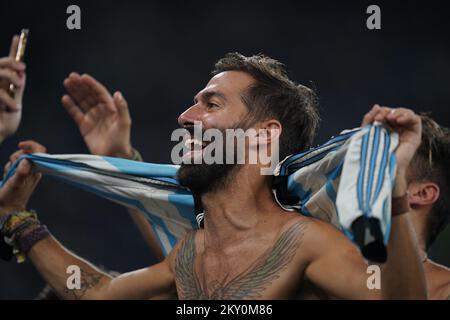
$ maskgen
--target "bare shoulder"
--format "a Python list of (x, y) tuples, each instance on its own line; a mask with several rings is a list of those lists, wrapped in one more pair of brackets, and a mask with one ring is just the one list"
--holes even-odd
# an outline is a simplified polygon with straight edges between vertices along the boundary
[(296, 229), (301, 232), (302, 240), (302, 246), (298, 249), (302, 251), (304, 256), (308, 257), (308, 260), (313, 260), (324, 253), (329, 253), (331, 248), (339, 248), (339, 250), (332, 250), (344, 255), (360, 256), (357, 248), (341, 231), (331, 224), (315, 218), (302, 216), (297, 214), (297, 217), (293, 218), (290, 223), (293, 226), (297, 225)]
[(293, 213), (285, 213), (285, 218), (282, 222), (281, 231), (294, 230), (306, 240), (310, 239), (316, 241), (324, 241), (326, 242), (331, 239), (345, 240), (347, 239), (340, 230), (331, 224), (320, 220), (315, 218), (304, 216), (300, 214), (291, 212)]
[(308, 231), (309, 225), (309, 221), (302, 216), (294, 213), (286, 213), (282, 220), (280, 220), (280, 224), (278, 227), (278, 232), (274, 246), (275, 248), (278, 246), (282, 247), (284, 251), (286, 250), (291, 251), (290, 254), (291, 255), (295, 254), (303, 245), (304, 238)]
[[(296, 274), (291, 277), (302, 276), (312, 266), (316, 266), (318, 262), (322, 261), (320, 265), (326, 264), (326, 268), (320, 267), (320, 273), (327, 272), (327, 268), (331, 265), (344, 261), (355, 266), (355, 270), (362, 270), (360, 267), (364, 262), (358, 249), (342, 232), (332, 225), (314, 218), (304, 216), (294, 213), (292, 217), (291, 215), (284, 224), (281, 229), (278, 243), (283, 244), (283, 251), (289, 251), (288, 256), (293, 257), (291, 265)], [(310, 277), (311, 273), (304, 276)], [(282, 250), (276, 250), (277, 252)]]
[[(188, 232), (187, 232), (185, 236), (177, 242), (177, 243), (173, 249), (169, 254), (165, 260), (166, 260), (172, 272), (174, 271), (174, 268), (176, 264), (177, 258), (181, 255), (179, 254), (190, 250), (186, 250), (186, 247), (194, 247), (195, 249), (195, 242), (198, 236), (199, 232), (203, 231), (201, 230), (192, 230)], [(191, 254), (195, 254), (195, 251)]]
[(440, 300), (450, 299), (450, 268), (430, 260), (428, 260), (427, 277), (430, 277), (429, 281), (433, 284), (434, 292), (430, 292), (430, 297), (433, 299), (442, 299)]
[(284, 219), (280, 220), (279, 231), (280, 234), (290, 233), (299, 237), (303, 237), (308, 228), (310, 223), (310, 219), (298, 214), (294, 213), (285, 213), (283, 218)]
[(301, 216), (303, 215), (297, 215), (296, 221), (304, 226), (305, 234), (308, 238), (304, 240), (311, 240), (315, 242), (323, 242), (329, 244), (329, 240), (349, 242), (348, 240), (342, 232), (333, 225), (329, 223), (320, 220), (316, 218)]

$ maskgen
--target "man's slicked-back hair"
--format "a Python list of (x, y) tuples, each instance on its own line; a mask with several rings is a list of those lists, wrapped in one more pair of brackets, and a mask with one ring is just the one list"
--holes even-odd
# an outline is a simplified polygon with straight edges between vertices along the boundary
[(450, 129), (441, 126), (432, 119), (426, 114), (421, 114), (422, 124), (422, 141), (411, 163), (408, 178), (409, 182), (425, 182), (430, 181), (436, 183), (440, 189), (440, 194), (439, 198), (433, 205), (431, 213), (427, 218), (426, 231), (426, 248), (430, 247), (438, 235), (445, 227), (449, 223), (450, 207), (450, 171), (449, 167), (450, 161)]
[(238, 53), (228, 53), (214, 65), (213, 75), (228, 71), (239, 71), (247, 73), (255, 79), (255, 84), (249, 87), (242, 95), (242, 100), (249, 110), (252, 122), (262, 121), (274, 118), (282, 124), (282, 131), (279, 142), (280, 160), (291, 154), (302, 151), (310, 147), (314, 137), (320, 120), (317, 108), (317, 98), (314, 91), (289, 79), (283, 64), (276, 60), (261, 54), (247, 57)]

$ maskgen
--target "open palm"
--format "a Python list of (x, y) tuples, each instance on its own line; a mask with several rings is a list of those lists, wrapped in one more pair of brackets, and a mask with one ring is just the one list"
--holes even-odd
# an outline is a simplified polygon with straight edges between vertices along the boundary
[(92, 77), (86, 74), (82, 75), (75, 73), (71, 73), (68, 78), (64, 80), (64, 85), (70, 95), (64, 95), (62, 99), (63, 105), (77, 124), (81, 134), (88, 148), (92, 154), (112, 156), (128, 158), (132, 157), (132, 149), (130, 140), (131, 122), (127, 104), (121, 93), (117, 92), (112, 96), (106, 88)]

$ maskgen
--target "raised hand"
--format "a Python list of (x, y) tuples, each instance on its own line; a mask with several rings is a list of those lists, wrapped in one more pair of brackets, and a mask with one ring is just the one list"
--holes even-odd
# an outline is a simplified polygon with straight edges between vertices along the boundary
[(28, 141), (23, 141), (18, 144), (19, 150), (14, 153), (10, 156), (9, 160), (5, 166), (4, 167), (4, 174), (6, 174), (9, 170), (12, 165), (17, 159), (23, 155), (27, 154), (36, 153), (46, 153), (46, 147), (33, 140), (26, 140)]
[(74, 120), (78, 126), (81, 134), (88, 148), (92, 154), (129, 158), (133, 158), (133, 150), (131, 144), (131, 120), (127, 103), (120, 92), (115, 92), (113, 97), (109, 92), (102, 84), (89, 75), (85, 74), (72, 73), (64, 81), (64, 85), (70, 95), (64, 95), (62, 98), (62, 104)]
[[(22, 100), (25, 87), (26, 79), (25, 71), (26, 67), (24, 63), (15, 61), (15, 57), (19, 41), (19, 36), (15, 35), (12, 40), (9, 56), (8, 57), (0, 58), (0, 143), (5, 139), (16, 132), (20, 124), (22, 113)], [(8, 94), (10, 83), (14, 84), (14, 96), (12, 97)]]
[(406, 170), (415, 153), (421, 142), (421, 121), (420, 116), (416, 115), (412, 110), (404, 108), (396, 108), (382, 107), (378, 105), (374, 105), (370, 112), (366, 114), (361, 125), (365, 125), (374, 121), (377, 121), (386, 123), (399, 134), (399, 144), (396, 151), (397, 166), (399, 170)]
[[(27, 160), (22, 160), (17, 168), (15, 173), (5, 184), (0, 190), (0, 216), (5, 215), (11, 212), (25, 210), (27, 203), (39, 181), (41, 178), (41, 173), (35, 172), (32, 167), (31, 163)], [(40, 152), (46, 152), (46, 148), (38, 143), (33, 141), (25, 141), (18, 144), (20, 149), (10, 156), (10, 160), (6, 165), (4, 169), (6, 173), (14, 162), (21, 156), (25, 154)]]
[(399, 144), (396, 150), (397, 172), (396, 186), (394, 190), (394, 196), (406, 192), (406, 171), (413, 157), (421, 142), (421, 120), (420, 116), (416, 115), (412, 110), (404, 108), (394, 108), (382, 107), (378, 105), (374, 105), (370, 112), (366, 114), (361, 125), (365, 125), (375, 121), (386, 123), (399, 134)]

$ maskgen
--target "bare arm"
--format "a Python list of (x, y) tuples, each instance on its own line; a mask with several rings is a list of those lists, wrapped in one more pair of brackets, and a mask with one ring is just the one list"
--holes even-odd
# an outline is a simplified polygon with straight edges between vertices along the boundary
[(411, 227), (408, 215), (394, 217), (392, 223), (392, 234), (388, 248), (388, 260), (380, 269), (380, 288), (370, 288), (368, 284), (373, 273), (368, 270), (369, 266), (355, 245), (340, 232), (329, 225), (317, 221), (313, 223), (304, 239), (305, 245), (309, 252), (311, 260), (305, 270), (305, 274), (308, 279), (331, 296), (341, 299), (426, 299), (426, 288), (424, 276), (421, 268), (422, 264), (417, 253), (414, 249), (415, 245), (415, 239)]
[(415, 232), (412, 223), (410, 213), (408, 213), (392, 218), (392, 224), (390, 237), (388, 247), (388, 258), (382, 270), (382, 290), (385, 298), (396, 299), (427, 299), (427, 290), (425, 277), (419, 248)]
[[(61, 298), (68, 299), (146, 299), (173, 294), (175, 290), (174, 279), (167, 260), (148, 268), (125, 274), (113, 279), (87, 262), (68, 251), (51, 236), (47, 236), (37, 241), (28, 253), (29, 257), (44, 278)], [(42, 176), (33, 170), (31, 165), (27, 160), (23, 160), (17, 168), (15, 173), (0, 190), (0, 216), (14, 222), (2, 224), (2, 232), (10, 237), (17, 244), (32, 231), (40, 227), (35, 217), (26, 216), (21, 219), (16, 213), (23, 212), (34, 189)], [(24, 153), (30, 153), (45, 150), (43, 146), (31, 141), (20, 143), (22, 150), (15, 153), (10, 158), (12, 163)], [(71, 275), (67, 273), (67, 268), (72, 265), (79, 266), (81, 287), (74, 289), (67, 286), (67, 281)], [(11, 165), (7, 164), (6, 170)], [(14, 218), (10, 219), (12, 213)]]
[[(360, 298), (411, 299), (427, 299), (426, 283), (420, 253), (409, 211), (392, 218), (391, 234), (388, 247), (388, 258), (381, 271), (381, 290), (369, 290), (366, 284), (368, 276), (367, 267), (355, 248), (350, 248), (350, 243), (345, 244), (343, 240), (339, 241), (340, 246), (333, 253), (325, 243), (318, 245), (323, 239), (317, 242), (317, 252), (313, 253), (314, 258), (307, 270), (307, 275), (313, 280), (332, 291), (336, 296), (346, 298)], [(369, 113), (364, 117), (362, 126), (377, 120), (388, 124), (399, 134), (399, 144), (396, 150), (397, 168), (396, 182), (392, 197), (405, 197), (407, 190), (406, 177), (405, 172), (420, 143), (421, 135), (421, 122), (420, 117), (410, 110), (402, 108), (394, 109), (375, 105)], [(325, 237), (327, 243), (338, 243), (339, 236), (333, 235), (333, 231), (328, 231)], [(329, 278), (328, 271), (337, 276), (335, 280)], [(341, 246), (346, 249), (341, 253)], [(325, 283), (325, 278), (332, 283)], [(322, 280), (318, 276), (323, 276)]]
[[(65, 108), (78, 126), (81, 134), (88, 148), (92, 154), (104, 156), (110, 156), (142, 161), (140, 157), (135, 156), (131, 143), (131, 119), (127, 102), (123, 96), (118, 91), (112, 96), (108, 90), (102, 84), (92, 77), (88, 75), (80, 75), (76, 73), (71, 73), (68, 78), (64, 80), (64, 85), (70, 95), (63, 95), (62, 103)], [(149, 223), (142, 214), (135, 210), (128, 209), (129, 214), (151, 250), (158, 260), (163, 261), (164, 257), (158, 241)]]
[[(53, 237), (49, 236), (35, 244), (28, 254), (28, 256), (45, 280), (55, 291), (61, 298), (66, 299), (149, 299), (163, 295), (175, 294), (174, 278), (170, 269), (167, 260), (147, 268), (123, 274), (115, 278), (112, 278), (98, 269), (88, 262), (76, 256), (65, 248)], [(67, 285), (68, 278), (72, 275), (65, 272), (70, 265), (78, 266), (80, 270), (80, 289), (69, 289)]]
[(128, 209), (129, 214), (138, 229), (145, 240), (148, 246), (159, 261), (163, 261), (164, 257), (161, 247), (155, 234), (150, 224), (142, 214), (136, 210)]

